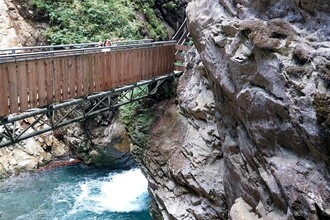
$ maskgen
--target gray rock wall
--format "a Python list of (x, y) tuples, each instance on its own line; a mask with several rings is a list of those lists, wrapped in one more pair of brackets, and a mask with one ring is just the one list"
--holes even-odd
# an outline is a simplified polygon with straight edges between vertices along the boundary
[[(149, 148), (142, 154), (139, 152), (138, 158), (143, 170), (149, 181), (150, 190), (152, 198), (153, 206), (152, 213), (155, 219), (215, 219), (227, 217), (227, 211), (224, 195), (223, 179), (219, 177), (224, 175), (224, 166), (222, 156), (219, 133), (216, 128), (215, 109), (214, 97), (212, 91), (208, 89), (210, 85), (204, 76), (205, 73), (203, 68), (189, 69), (181, 78), (178, 87), (178, 93), (180, 105), (179, 112), (174, 100), (165, 101), (158, 105), (156, 112), (159, 118), (153, 127), (151, 137), (148, 143)], [(191, 60), (199, 60), (198, 55), (192, 51), (191, 53)], [(189, 63), (197, 67), (198, 64)]]
[[(10, 176), (18, 174), (25, 171), (30, 171), (38, 169), (54, 161), (59, 160), (69, 160), (72, 154), (69, 148), (61, 141), (56, 138), (53, 132), (49, 132), (21, 141), (18, 143), (5, 147), (0, 148), (0, 179), (6, 178)], [(35, 119), (29, 118), (24, 120), (21, 124), (17, 122), (15, 126), (16, 132), (20, 131), (21, 132), (34, 122)], [(25, 133), (29, 133), (41, 129), (49, 127), (46, 123), (40, 122), (29, 128)], [(3, 126), (0, 126), (0, 133), (4, 130)], [(3, 136), (0, 141), (7, 141)], [(43, 117), (43, 121), (47, 121), (47, 117)]]
[[(101, 167), (124, 168), (130, 168), (136, 165), (134, 160), (130, 153), (130, 147), (131, 143), (127, 132), (124, 126), (121, 122), (118, 117), (114, 115), (112, 111), (102, 113), (93, 118), (88, 118), (81, 122), (76, 122), (61, 128), (64, 134), (64, 141), (67, 145), (82, 162), (89, 165), (95, 165)], [(63, 110), (58, 116), (67, 114), (67, 110)], [(78, 109), (79, 114), (83, 114), (84, 109)]]
[(189, 29), (198, 52), (191, 51), (187, 58), (188, 69), (181, 78), (178, 89), (179, 114), (172, 105), (166, 110), (162, 119), (157, 124), (149, 143), (150, 149), (146, 151), (142, 157), (143, 170), (148, 175), (153, 200), (159, 207), (157, 218), (174, 219), (330, 219), (330, 180), (329, 175), (330, 153), (330, 48), (329, 20), (330, 4), (325, 0), (316, 1), (300, 0), (291, 1), (209, 0), (191, 0), (187, 8), (187, 16), (189, 20)]
[(38, 22), (37, 13), (32, 10), (30, 5), (30, 1), (24, 0), (0, 0), (0, 13), (1, 11), (0, 20), (0, 45), (2, 48), (6, 48), (24, 46), (28, 46), (43, 45), (46, 40), (45, 36), (43, 32), (49, 25), (45, 22)]

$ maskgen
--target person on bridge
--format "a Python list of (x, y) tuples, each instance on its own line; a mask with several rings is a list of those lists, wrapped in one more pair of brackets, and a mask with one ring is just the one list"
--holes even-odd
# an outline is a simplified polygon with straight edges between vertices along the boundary
[[(104, 43), (104, 47), (110, 47), (112, 44), (110, 40), (108, 38)], [(107, 52), (111, 50), (111, 48), (106, 48), (102, 49), (102, 52)]]
[(97, 47), (102, 47), (103, 46), (103, 42), (101, 41), (100, 41), (94, 46)]
[(108, 39), (107, 39), (104, 44), (105, 47), (108, 47), (112, 45), (111, 41)]
[(113, 37), (112, 45), (114, 46), (118, 46), (118, 38), (116, 36), (114, 39)]

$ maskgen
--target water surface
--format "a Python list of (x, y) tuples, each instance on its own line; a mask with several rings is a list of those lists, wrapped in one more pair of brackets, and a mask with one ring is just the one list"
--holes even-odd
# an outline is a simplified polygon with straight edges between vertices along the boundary
[(58, 219), (59, 220), (87, 220), (94, 219), (100, 220), (104, 219), (119, 220), (151, 220), (148, 209), (149, 201), (149, 196), (147, 190), (147, 182), (140, 170), (136, 168), (126, 171), (111, 171), (104, 169), (88, 168), (82, 165), (75, 165), (54, 169), (54, 170), (35, 173), (22, 174), (16, 177), (10, 178), (0, 184), (0, 202), (1, 220), (9, 220), (13, 219), (26, 220)]

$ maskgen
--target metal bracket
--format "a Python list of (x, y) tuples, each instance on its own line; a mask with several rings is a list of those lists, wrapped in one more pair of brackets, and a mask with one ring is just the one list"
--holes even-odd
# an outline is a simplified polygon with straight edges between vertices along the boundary
[[(0, 148), (4, 147), (35, 136), (54, 130), (72, 123), (85, 120), (87, 118), (104, 112), (113, 110), (123, 105), (146, 98), (156, 93), (160, 85), (165, 81), (174, 77), (178, 77), (176, 73), (172, 73), (167, 75), (148, 80), (143, 81), (107, 91), (75, 99), (65, 101), (65, 102), (53, 104), (41, 109), (33, 109), (18, 115), (12, 115), (0, 119)], [(156, 86), (151, 89), (150, 85), (156, 82)], [(35, 126), (41, 124), (43, 125), (39, 127)], [(21, 126), (17, 126), (19, 122)], [(64, 115), (61, 114), (65, 111)]]

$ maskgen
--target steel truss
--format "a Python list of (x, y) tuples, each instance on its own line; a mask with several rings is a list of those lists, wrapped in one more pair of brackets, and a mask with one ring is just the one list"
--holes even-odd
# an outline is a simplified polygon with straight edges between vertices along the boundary
[[(13, 144), (18, 142), (59, 128), (75, 122), (82, 121), (89, 117), (94, 116), (100, 113), (113, 110), (123, 105), (149, 97), (157, 92), (158, 88), (164, 81), (171, 80), (175, 77), (178, 76), (177, 73), (172, 73), (167, 75), (148, 80), (143, 81), (106, 91), (76, 99), (68, 100), (64, 102), (53, 104), (41, 109), (33, 109), (18, 115), (11, 115), (4, 118), (0, 118), (0, 148)], [(25, 126), (21, 126), (27, 119), (29, 123)], [(63, 111), (66, 114), (62, 115)], [(41, 124), (44, 126), (39, 126)]]

